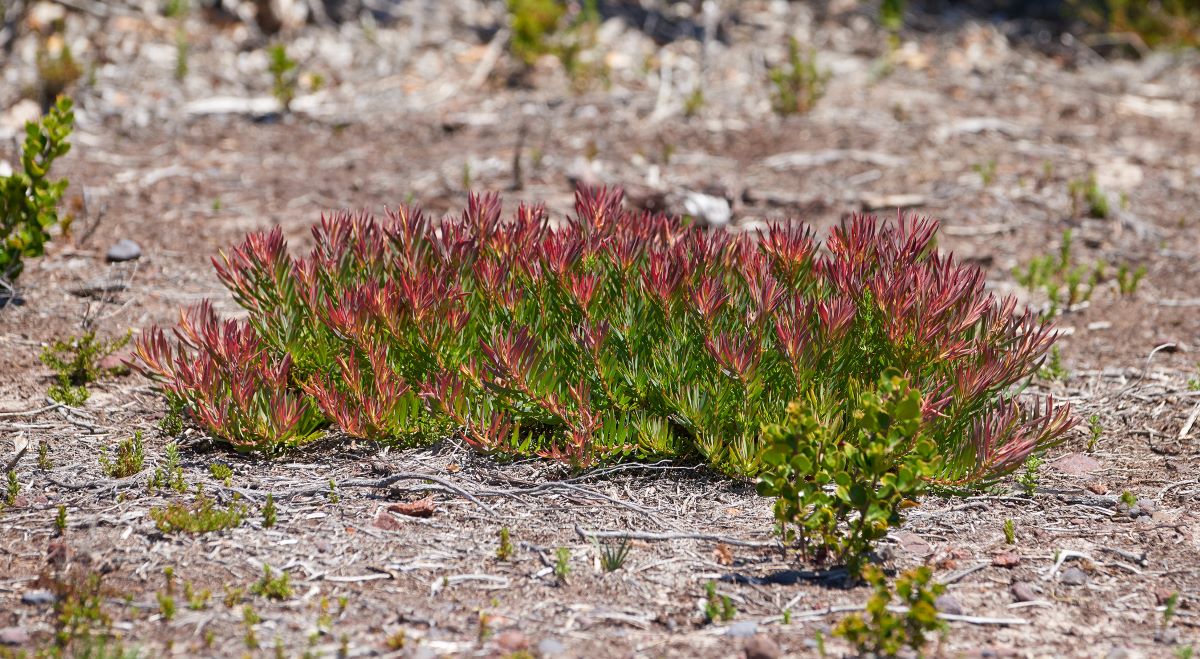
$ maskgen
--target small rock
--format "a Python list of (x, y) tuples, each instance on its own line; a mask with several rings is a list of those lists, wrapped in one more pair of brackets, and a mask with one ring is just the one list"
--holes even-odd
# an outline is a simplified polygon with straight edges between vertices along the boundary
[(537, 654), (542, 657), (555, 656), (560, 655), (566, 652), (566, 648), (564, 644), (557, 640), (552, 638), (545, 638), (540, 641), (537, 646)]
[(992, 561), (992, 565), (996, 567), (1011, 568), (1016, 567), (1020, 562), (1020, 556), (1014, 552), (1003, 552), (993, 557)]
[(23, 594), (21, 598), (22, 603), (32, 605), (41, 605), (54, 603), (58, 598), (51, 591), (45, 590), (33, 590)]
[(952, 595), (948, 594), (942, 594), (935, 599), (935, 608), (941, 613), (953, 615), (964, 615), (964, 610), (960, 601)]
[(1108, 493), (1108, 489), (1107, 486), (1099, 482), (1090, 482), (1085, 484), (1085, 488), (1091, 492), (1098, 495), (1104, 495)]
[(1150, 515), (1157, 510), (1157, 505), (1155, 501), (1151, 499), (1138, 499), (1136, 507), (1138, 509), (1145, 515)]
[(729, 626), (725, 633), (727, 636), (738, 637), (753, 637), (757, 632), (757, 623), (750, 621), (739, 621)]
[(1093, 457), (1080, 453), (1070, 453), (1053, 462), (1053, 467), (1060, 472), (1070, 475), (1080, 475), (1092, 472), (1100, 468), (1102, 464)]
[(909, 531), (898, 531), (891, 536), (899, 543), (902, 550), (920, 557), (928, 556), (932, 551), (930, 544), (918, 535)]
[(1106, 659), (1132, 659), (1133, 656), (1127, 648), (1117, 646), (1110, 649), (1110, 650), (1106, 655)]
[(768, 637), (761, 635), (755, 635), (747, 641), (744, 647), (744, 655), (745, 659), (776, 659), (781, 656), (781, 651), (777, 644)]
[(1018, 602), (1027, 602), (1039, 599), (1032, 585), (1026, 582), (1016, 582), (1011, 585), (1010, 590), (1014, 598)]
[(30, 635), (26, 630), (20, 627), (9, 627), (0, 629), (0, 645), (22, 645), (27, 644), (30, 640)]
[(732, 217), (732, 212), (729, 201), (724, 198), (690, 191), (686, 193), (683, 205), (687, 213), (711, 226), (720, 227), (728, 225)]
[(528, 649), (530, 645), (528, 638), (522, 632), (515, 630), (507, 630), (497, 635), (495, 640), (497, 645), (507, 653), (513, 653)]
[(1059, 581), (1067, 585), (1076, 586), (1085, 584), (1088, 578), (1086, 573), (1078, 567), (1067, 567), (1062, 573)]
[(134, 241), (127, 239), (121, 239), (110, 247), (106, 254), (106, 260), (109, 262), (125, 262), (139, 259), (142, 255), (141, 247)]

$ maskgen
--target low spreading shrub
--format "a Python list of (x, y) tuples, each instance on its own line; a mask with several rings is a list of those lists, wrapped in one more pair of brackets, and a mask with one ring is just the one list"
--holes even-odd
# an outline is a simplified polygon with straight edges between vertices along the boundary
[(1019, 407), (1009, 391), (1036, 372), (1054, 337), (1049, 326), (1008, 299), (999, 302), (984, 291), (983, 273), (934, 250), (935, 222), (901, 216), (894, 224), (860, 216), (832, 232), (822, 251), (807, 226), (779, 221), (760, 234), (711, 230), (664, 216), (622, 210), (620, 191), (580, 190), (574, 217), (553, 224), (541, 206), (521, 206), (504, 221), (498, 196), (472, 196), (463, 214), (434, 223), (416, 208), (402, 207), (380, 221), (364, 213), (335, 212), (312, 229), (315, 245), (307, 256), (291, 256), (280, 229), (254, 234), (215, 261), (218, 277), (248, 313), (245, 320), (219, 319), (208, 302), (184, 311), (176, 329), (148, 329), (137, 341), (138, 364), (197, 424), (239, 449), (271, 452), (310, 440), (331, 422), (355, 438), (427, 441), (454, 431), (479, 450), (541, 455), (582, 467), (602, 460), (696, 456), (729, 475), (754, 476), (763, 471), (764, 427), (789, 422), (789, 401), (817, 401), (816, 419), (844, 419), (831, 433), (842, 433), (864, 391), (893, 368), (921, 400), (917, 435), (939, 456), (931, 477), (942, 483), (971, 483), (1011, 472), (1030, 454), (1056, 441), (1071, 423), (1065, 409)]
[(57, 205), (68, 183), (65, 179), (54, 181), (48, 178), (50, 168), (55, 160), (69, 152), (70, 146), (67, 140), (73, 128), (74, 115), (70, 98), (60, 97), (40, 121), (27, 123), (19, 170), (8, 176), (0, 178), (0, 288), (10, 289), (12, 283), (23, 273), (23, 259), (42, 255), (51, 228), (58, 223)]

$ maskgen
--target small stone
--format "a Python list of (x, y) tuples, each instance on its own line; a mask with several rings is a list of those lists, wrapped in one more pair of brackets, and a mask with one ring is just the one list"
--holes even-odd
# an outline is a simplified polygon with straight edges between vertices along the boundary
[(497, 635), (495, 640), (497, 645), (507, 653), (513, 653), (528, 649), (530, 645), (528, 638), (522, 632), (515, 630), (507, 630)]
[(1020, 556), (1014, 552), (1003, 552), (993, 557), (992, 561), (992, 565), (996, 567), (1009, 568), (1016, 567), (1020, 562)]
[(744, 655), (745, 659), (776, 659), (781, 656), (781, 651), (777, 644), (768, 637), (761, 635), (756, 635), (748, 639), (744, 647)]
[(1052, 463), (1053, 467), (1057, 470), (1065, 474), (1072, 475), (1080, 475), (1092, 472), (1100, 468), (1101, 464), (1098, 460), (1088, 455), (1080, 453), (1072, 453), (1066, 455)]
[(1138, 499), (1137, 501), (1136, 508), (1144, 515), (1152, 515), (1157, 509), (1157, 505), (1155, 501), (1151, 499)]
[(721, 197), (690, 191), (686, 193), (683, 205), (687, 214), (691, 215), (711, 226), (723, 227), (729, 224), (732, 217), (732, 211), (728, 200)]
[(14, 646), (27, 644), (30, 640), (30, 635), (26, 630), (20, 627), (8, 627), (0, 629), (0, 645), (12, 645)]
[(109, 262), (125, 262), (139, 259), (142, 254), (141, 247), (134, 241), (127, 239), (121, 239), (110, 247), (106, 254), (106, 260)]
[(964, 610), (960, 601), (952, 595), (948, 594), (942, 594), (935, 599), (935, 606), (938, 612), (953, 615), (964, 615)]
[(725, 633), (728, 636), (745, 638), (754, 636), (757, 632), (757, 623), (750, 621), (739, 621), (729, 626)]
[(919, 557), (925, 557), (932, 553), (932, 549), (929, 543), (915, 533), (908, 531), (900, 531), (893, 534), (894, 539), (899, 543), (901, 550)]
[(540, 641), (537, 646), (537, 654), (542, 657), (557, 656), (566, 652), (566, 648), (564, 644), (557, 640), (552, 638), (545, 638)]
[(32, 605), (41, 605), (54, 603), (58, 598), (51, 591), (45, 590), (33, 590), (23, 594), (21, 598), (22, 603)]
[(1039, 599), (1032, 585), (1026, 582), (1016, 582), (1011, 585), (1010, 590), (1014, 598), (1018, 602), (1027, 602)]
[(1098, 495), (1104, 495), (1108, 493), (1108, 489), (1107, 486), (1099, 482), (1090, 482), (1085, 484), (1085, 488), (1091, 492)]
[(1086, 573), (1078, 567), (1068, 567), (1061, 574), (1060, 581), (1066, 585), (1077, 586), (1085, 584), (1088, 578)]

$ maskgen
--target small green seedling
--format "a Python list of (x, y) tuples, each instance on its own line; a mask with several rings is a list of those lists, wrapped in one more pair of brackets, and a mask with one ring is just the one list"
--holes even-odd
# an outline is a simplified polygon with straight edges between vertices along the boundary
[(1017, 477), (1017, 481), (1027, 496), (1033, 496), (1036, 492), (1040, 478), (1039, 470), (1042, 464), (1042, 460), (1038, 455), (1034, 454), (1029, 456), (1024, 463), (1022, 473)]
[(39, 442), (38, 447), (37, 462), (37, 466), (40, 470), (47, 471), (53, 467), (53, 464), (49, 457), (49, 443), (43, 440)]
[(1006, 544), (1011, 545), (1015, 545), (1015, 525), (1013, 519), (1005, 519), (1003, 526), (1003, 530)]
[(718, 620), (725, 622), (732, 620), (736, 614), (736, 608), (733, 604), (731, 598), (725, 595), (718, 595), (715, 582), (709, 580), (705, 586), (705, 616), (709, 622), (714, 622)]
[(599, 547), (600, 564), (604, 572), (612, 572), (622, 568), (628, 556), (631, 546), (628, 538), (621, 538), (620, 543), (610, 544), (605, 544)]
[(273, 85), (271, 90), (285, 112), (290, 111), (291, 105), (296, 96), (298, 77), (298, 63), (288, 55), (286, 46), (281, 43), (271, 45), (268, 49), (268, 69), (272, 77)]
[(1039, 376), (1049, 381), (1056, 382), (1063, 381), (1067, 378), (1069, 374), (1062, 361), (1061, 353), (1057, 345), (1051, 348), (1050, 354), (1045, 363), (1039, 371)]
[(1176, 614), (1180, 597), (1179, 592), (1174, 592), (1166, 599), (1163, 617), (1163, 627), (1165, 628), (1169, 626)]
[[(894, 657), (907, 647), (920, 657), (931, 633), (945, 631), (945, 623), (939, 619), (935, 603), (937, 597), (945, 591), (946, 586), (932, 581), (932, 572), (929, 567), (923, 566), (907, 572), (897, 578), (894, 591), (889, 588), (883, 572), (875, 566), (869, 566), (863, 570), (863, 577), (875, 591), (868, 602), (865, 614), (853, 614), (843, 619), (833, 630), (833, 634), (846, 640), (856, 649), (858, 656)], [(909, 609), (903, 614), (894, 613), (887, 607), (898, 594), (901, 605)]]
[(1103, 427), (1100, 418), (1098, 414), (1093, 414), (1088, 417), (1089, 431), (1090, 436), (1087, 447), (1087, 452), (1092, 452), (1096, 449), (1097, 444), (1103, 433)]
[(222, 463), (212, 463), (210, 466), (210, 473), (215, 479), (220, 481), (228, 488), (231, 484), (233, 471), (229, 465)]
[(173, 597), (159, 592), (156, 596), (160, 613), (165, 621), (169, 621), (174, 618), (176, 611), (176, 603)]
[(1134, 508), (1137, 504), (1137, 498), (1133, 493), (1127, 490), (1124, 490), (1119, 497), (1119, 502), (1129, 509)]
[(202, 493), (198, 493), (193, 504), (189, 507), (179, 503), (170, 503), (164, 508), (152, 508), (149, 513), (161, 533), (183, 533), (198, 534), (223, 530), (239, 526), (246, 515), (246, 507), (237, 501), (237, 497), (225, 508), (216, 507), (215, 502)]
[(7, 473), (7, 478), (4, 501), (7, 506), (13, 506), (20, 492), (20, 484), (15, 470), (10, 469)]
[(802, 53), (798, 41), (792, 36), (788, 43), (788, 61), (783, 65), (770, 69), (769, 77), (774, 89), (772, 105), (776, 113), (782, 115), (802, 114), (808, 112), (824, 94), (826, 84), (830, 76), (828, 72), (819, 70), (817, 66), (815, 52)]
[(272, 494), (268, 494), (262, 513), (263, 519), (262, 524), (264, 528), (270, 528), (274, 527), (277, 521), (277, 511), (275, 502)]
[(263, 576), (251, 588), (252, 593), (271, 599), (283, 600), (291, 596), (291, 589), (289, 583), (289, 576), (286, 572), (282, 572), (277, 576), (272, 576), (272, 571), (269, 565), (264, 564), (263, 569)]
[(59, 505), (55, 521), (55, 528), (58, 536), (64, 535), (68, 525), (68, 519), (66, 507), (65, 505)]
[(336, 505), (340, 500), (335, 479), (331, 478), (329, 480), (329, 490), (327, 496), (329, 502)]
[(56, 384), (50, 387), (48, 394), (52, 399), (72, 407), (82, 405), (91, 394), (85, 386), (106, 376), (119, 375), (129, 372), (126, 366), (101, 367), (102, 360), (114, 354), (128, 344), (132, 335), (130, 331), (122, 336), (107, 340), (97, 339), (95, 331), (89, 330), (82, 335), (54, 341), (42, 350), (39, 360), (55, 373)]
[(510, 533), (508, 527), (502, 527), (498, 533), (499, 542), (496, 551), (496, 559), (502, 561), (507, 561), (511, 559), (514, 554), (514, 547), (511, 541)]
[(566, 547), (560, 547), (556, 550), (555, 557), (555, 563), (553, 567), (553, 574), (560, 583), (565, 583), (571, 571), (569, 563), (570, 557), (570, 550)]
[(119, 479), (127, 478), (141, 472), (144, 467), (145, 453), (141, 430), (135, 432), (133, 436), (118, 443), (114, 458), (110, 459), (106, 450), (101, 450), (99, 459), (102, 469), (110, 478)]
[(972, 168), (980, 177), (982, 185), (987, 188), (994, 180), (996, 173), (997, 163), (995, 159), (991, 159), (985, 162), (973, 165)]

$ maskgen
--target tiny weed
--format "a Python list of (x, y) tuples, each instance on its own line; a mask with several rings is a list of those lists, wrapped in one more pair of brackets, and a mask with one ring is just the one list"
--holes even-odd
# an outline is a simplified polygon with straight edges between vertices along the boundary
[(987, 187), (994, 181), (996, 172), (997, 163), (995, 159), (991, 159), (985, 162), (973, 165), (972, 168), (980, 177), (983, 186)]
[(553, 567), (553, 574), (560, 583), (565, 583), (571, 571), (569, 563), (570, 557), (570, 550), (566, 547), (558, 547), (555, 553), (555, 563)]
[(286, 46), (280, 42), (268, 47), (268, 69), (272, 77), (273, 85), (272, 89), (274, 95), (285, 112), (290, 111), (291, 103), (296, 96), (298, 76), (298, 63), (289, 57)]
[(10, 469), (7, 473), (4, 501), (7, 506), (13, 506), (20, 492), (20, 484), (15, 470)]
[(1006, 544), (1011, 545), (1015, 544), (1015, 525), (1013, 519), (1005, 519), (1003, 526), (1003, 531)]
[(1086, 181), (1080, 180), (1074, 180), (1069, 183), (1069, 191), (1072, 201), (1072, 213), (1076, 216), (1080, 215), (1080, 211), (1086, 203), (1086, 212), (1088, 216), (1103, 219), (1109, 217), (1110, 209), (1108, 197), (1100, 188), (1096, 181), (1095, 175), (1091, 174)]
[(212, 463), (210, 466), (210, 472), (214, 479), (221, 481), (227, 488), (231, 485), (233, 472), (229, 465), (222, 463)]
[(329, 478), (329, 484), (328, 501), (333, 504), (339, 503), (340, 499), (337, 489), (337, 485), (335, 479)]
[(174, 74), (176, 81), (183, 81), (187, 76), (189, 69), (189, 64), (188, 64), (190, 48), (190, 43), (185, 30), (180, 28), (176, 30), (175, 39), (176, 56)]
[(772, 104), (776, 113), (782, 115), (800, 114), (808, 112), (824, 94), (826, 84), (830, 76), (828, 72), (818, 70), (816, 62), (815, 52), (802, 53), (798, 42), (793, 36), (788, 42), (788, 60), (786, 64), (770, 69), (769, 78), (774, 88)]
[(248, 627), (257, 624), (261, 622), (261, 618), (256, 612), (254, 608), (250, 605), (245, 605), (242, 610), (243, 624)]
[(1188, 645), (1190, 646), (1178, 646), (1175, 650), (1175, 655), (1176, 659), (1192, 659), (1194, 655), (1194, 646)]
[(1068, 372), (1063, 365), (1060, 351), (1058, 346), (1054, 346), (1051, 350), (1046, 362), (1039, 371), (1039, 376), (1046, 380), (1054, 382), (1059, 381), (1064, 381), (1068, 376)]
[(1035, 454), (1031, 454), (1026, 460), (1023, 466), (1023, 470), (1017, 478), (1018, 483), (1027, 496), (1033, 496), (1036, 492), (1037, 487), (1040, 479), (1039, 471), (1042, 464), (1041, 458)]
[(714, 622), (718, 620), (725, 622), (732, 620), (736, 614), (736, 609), (729, 597), (725, 595), (718, 595), (715, 582), (709, 580), (705, 586), (705, 595), (706, 599), (705, 608), (705, 616), (709, 622)]
[(37, 467), (41, 470), (46, 471), (52, 468), (53, 464), (49, 457), (49, 444), (44, 440), (39, 442), (37, 452)]
[(1139, 266), (1134, 270), (1130, 271), (1128, 265), (1124, 264), (1120, 264), (1117, 271), (1116, 280), (1120, 295), (1125, 296), (1131, 295), (1135, 293), (1141, 281), (1146, 274), (1147, 270), (1145, 266)]
[(116, 447), (115, 458), (110, 460), (106, 450), (102, 449), (99, 459), (103, 472), (111, 478), (118, 479), (127, 478), (141, 472), (144, 467), (145, 453), (141, 430), (139, 430), (130, 438), (120, 441)]
[(223, 599), (223, 604), (228, 608), (232, 608), (242, 601), (244, 598), (244, 589), (237, 587), (226, 585), (225, 588), (225, 595)]
[[(856, 649), (858, 654), (881, 657), (894, 657), (906, 646), (921, 657), (929, 634), (945, 630), (945, 623), (938, 618), (935, 603), (936, 598), (945, 591), (946, 585), (932, 582), (932, 571), (926, 566), (910, 570), (897, 578), (894, 591), (888, 587), (883, 571), (874, 566), (869, 566), (863, 570), (863, 577), (875, 590), (867, 605), (865, 614), (854, 614), (843, 619), (833, 630), (833, 634), (846, 640)], [(904, 615), (890, 612), (887, 605), (897, 596), (908, 610)]]
[(191, 582), (186, 582), (184, 586), (184, 596), (188, 603), (188, 608), (192, 610), (202, 610), (206, 608), (211, 597), (211, 590), (205, 589), (196, 592)]
[(702, 86), (697, 85), (686, 98), (684, 104), (684, 115), (689, 118), (697, 116), (703, 108), (705, 104), (705, 99)]
[[(89, 397), (85, 386), (105, 376), (128, 373), (128, 368), (123, 366), (111, 367), (101, 367), (100, 362), (124, 347), (130, 342), (131, 332), (109, 340), (97, 339), (95, 331), (87, 331), (82, 335), (54, 341), (42, 350), (40, 361), (54, 372), (57, 384), (51, 388), (51, 397), (69, 405), (79, 405)], [(64, 400), (54, 394), (61, 394), (73, 400)]]
[(781, 618), (783, 619), (781, 620), (782, 624), (787, 625), (791, 624), (792, 613), (790, 609), (786, 609), (782, 611)]
[(1177, 611), (1180, 596), (1179, 592), (1174, 592), (1166, 599), (1163, 617), (1163, 628), (1169, 626)]
[(68, 523), (68, 517), (66, 507), (65, 505), (59, 505), (55, 520), (55, 528), (58, 535), (63, 535), (67, 529)]
[(182, 532), (196, 534), (218, 531), (240, 526), (246, 514), (246, 507), (235, 500), (225, 508), (217, 508), (214, 501), (201, 492), (196, 495), (194, 503), (188, 506), (178, 503), (170, 503), (164, 508), (152, 508), (149, 513), (159, 531), (165, 533), (177, 533)]
[(1104, 430), (1100, 418), (1098, 414), (1092, 414), (1088, 419), (1090, 437), (1088, 442), (1087, 449), (1088, 452), (1093, 452), (1095, 449), (1099, 440), (1103, 434)]
[(494, 633), (491, 624), (491, 615), (481, 610), (478, 612), (477, 635), (477, 643), (482, 644)]
[(184, 405), (183, 401), (177, 397), (168, 397), (167, 401), (168, 405), (168, 409), (167, 413), (159, 422), (158, 427), (161, 433), (166, 436), (173, 437), (178, 435), (184, 430), (184, 416), (183, 418)]
[(282, 572), (277, 576), (272, 576), (272, 571), (269, 565), (263, 565), (263, 576), (251, 588), (252, 593), (271, 599), (284, 600), (291, 596), (291, 589), (289, 583), (289, 576), (286, 572)]
[(176, 602), (172, 596), (159, 592), (156, 596), (160, 613), (164, 620), (170, 621), (174, 618), (176, 611)]
[(599, 547), (600, 563), (604, 572), (612, 572), (622, 568), (628, 556), (631, 546), (628, 538), (622, 538), (619, 543), (613, 544), (605, 544)]
[(262, 524), (264, 528), (270, 528), (274, 527), (277, 521), (277, 514), (276, 505), (272, 494), (268, 494), (265, 504), (262, 510), (263, 519)]
[(496, 551), (496, 559), (502, 561), (507, 561), (511, 559), (514, 554), (514, 547), (511, 541), (510, 533), (507, 527), (502, 527), (498, 533), (499, 541)]
[(1127, 490), (1124, 490), (1119, 497), (1119, 502), (1129, 509), (1131, 509), (1137, 505), (1137, 497), (1131, 492)]
[(387, 638), (385, 643), (388, 649), (393, 651), (397, 651), (404, 648), (407, 640), (405, 630), (401, 629), (391, 635)]

